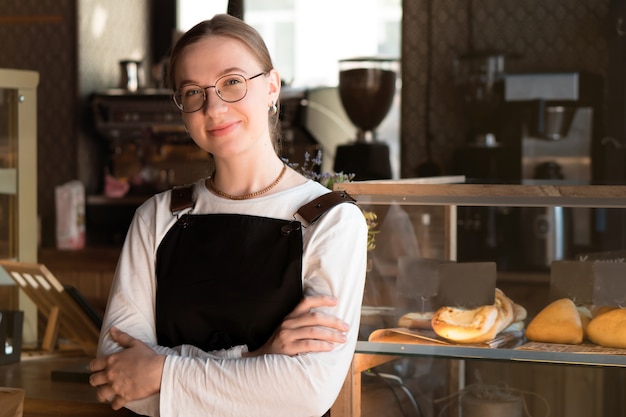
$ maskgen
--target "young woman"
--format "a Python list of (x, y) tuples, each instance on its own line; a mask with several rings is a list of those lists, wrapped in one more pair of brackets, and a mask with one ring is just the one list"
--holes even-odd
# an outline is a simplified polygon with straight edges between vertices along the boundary
[(155, 195), (137, 210), (122, 251), (104, 319), (98, 357), (91, 362), (91, 384), (97, 388), (97, 398), (116, 409), (126, 407), (144, 416), (273, 416), (320, 416), (332, 406), (346, 376), (357, 338), (365, 274), (367, 227), (360, 209), (352, 203), (339, 203), (324, 212), (311, 224), (296, 215), (302, 206), (330, 191), (286, 166), (276, 153), (277, 104), (280, 91), (280, 77), (259, 34), (244, 22), (228, 15), (219, 15), (198, 24), (183, 36), (173, 48), (168, 73), (175, 100), (194, 143), (213, 156), (215, 170), (211, 176), (196, 183), (188, 201), (172, 205), (184, 193), (181, 189)]

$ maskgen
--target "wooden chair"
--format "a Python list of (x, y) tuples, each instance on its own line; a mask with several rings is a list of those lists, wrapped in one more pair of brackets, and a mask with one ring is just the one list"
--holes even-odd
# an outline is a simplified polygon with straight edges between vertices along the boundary
[(59, 335), (74, 344), (86, 354), (95, 357), (100, 330), (100, 326), (92, 311), (74, 295), (42, 264), (20, 262), (5, 260), (0, 260), (0, 265), (15, 282), (35, 304), (39, 310), (47, 319), (46, 327), (42, 343), (42, 350), (53, 353), (56, 348)]

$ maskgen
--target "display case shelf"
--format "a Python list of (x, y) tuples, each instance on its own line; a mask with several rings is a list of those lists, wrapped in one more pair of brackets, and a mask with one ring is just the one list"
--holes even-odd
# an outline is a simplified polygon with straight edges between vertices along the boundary
[[(531, 362), (576, 365), (589, 365), (619, 367), (626, 367), (626, 348), (623, 354), (615, 354), (598, 352), (604, 349), (593, 346), (585, 346), (580, 350), (588, 350), (583, 353), (556, 351), (523, 350), (524, 344), (517, 348), (505, 348), (467, 347), (459, 345), (445, 345), (441, 346), (359, 341), (356, 348), (356, 353), (365, 354), (403, 356), (424, 356), (457, 359), (474, 359), (497, 360)], [(598, 353), (590, 353), (594, 351)]]

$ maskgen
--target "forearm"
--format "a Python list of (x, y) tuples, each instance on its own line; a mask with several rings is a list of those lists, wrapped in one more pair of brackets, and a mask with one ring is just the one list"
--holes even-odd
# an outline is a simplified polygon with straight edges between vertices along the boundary
[(282, 355), (266, 355), (258, 357), (233, 360), (210, 360), (204, 361), (198, 358), (168, 357), (164, 367), (161, 396), (161, 411), (163, 415), (175, 414), (189, 416), (226, 415), (234, 417), (263, 416), (281, 417), (320, 416), (329, 409), (341, 387), (347, 370), (344, 364), (349, 365), (355, 344), (350, 344), (342, 351), (302, 355), (293, 357)]

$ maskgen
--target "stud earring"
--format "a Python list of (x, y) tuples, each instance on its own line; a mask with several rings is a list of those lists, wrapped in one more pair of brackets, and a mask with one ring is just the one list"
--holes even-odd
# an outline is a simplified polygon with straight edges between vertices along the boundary
[(268, 111), (273, 113), (271, 114), (275, 115), (277, 112), (277, 105), (274, 103), (273, 103), (269, 106), (268, 107)]

